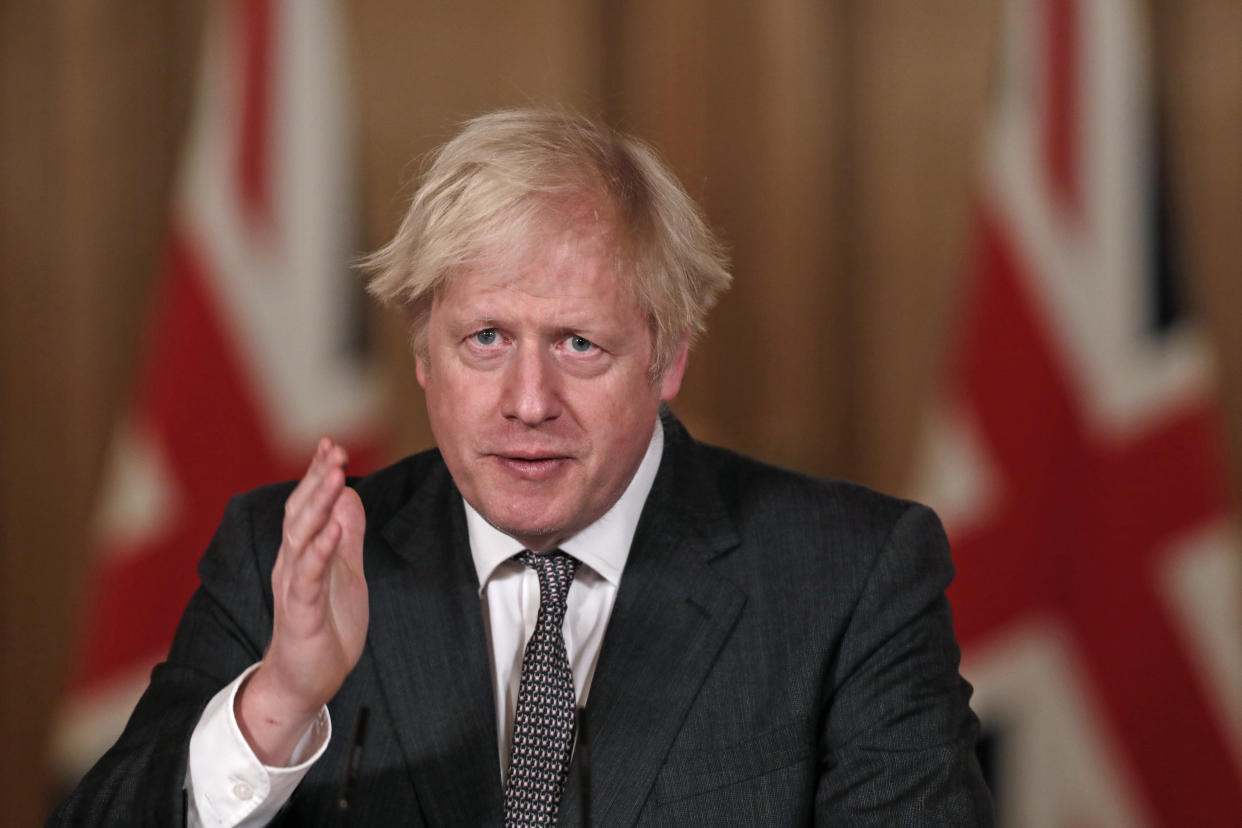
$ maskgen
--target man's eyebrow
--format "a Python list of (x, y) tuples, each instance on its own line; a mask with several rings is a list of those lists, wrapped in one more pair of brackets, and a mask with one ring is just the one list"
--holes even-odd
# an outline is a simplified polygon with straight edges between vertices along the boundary
[(449, 323), (456, 327), (473, 327), (481, 328), (496, 327), (501, 324), (495, 314), (477, 311), (468, 308), (457, 314), (450, 314)]

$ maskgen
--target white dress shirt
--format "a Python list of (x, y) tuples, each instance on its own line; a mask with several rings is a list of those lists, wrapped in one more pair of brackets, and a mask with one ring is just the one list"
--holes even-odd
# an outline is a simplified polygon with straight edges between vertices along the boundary
[[(289, 768), (263, 766), (244, 739), (234, 715), (234, 696), (253, 666), (218, 693), (206, 707), (191, 737), (186, 779), (189, 826), (248, 827), (265, 825), (288, 799), (305, 774), (326, 749), (333, 729), (325, 706), (295, 750)], [(663, 448), (663, 429), (657, 420), (646, 453), (625, 492), (605, 515), (559, 546), (581, 562), (568, 594), (564, 634), (579, 707), (586, 703), (600, 649), (637, 524), (657, 472)], [(539, 603), (538, 577), (533, 570), (511, 559), (525, 547), (493, 527), (470, 504), (465, 504), (469, 541), (477, 575), (492, 667), (501, 779), (507, 770), (524, 647), (535, 627)]]

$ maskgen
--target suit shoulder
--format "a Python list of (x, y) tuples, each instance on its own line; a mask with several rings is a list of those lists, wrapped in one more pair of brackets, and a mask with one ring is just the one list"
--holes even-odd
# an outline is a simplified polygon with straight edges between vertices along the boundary
[[(432, 449), (409, 456), (362, 476), (347, 477), (347, 484), (359, 493), (369, 522), (383, 519), (399, 510), (410, 498), (413, 491), (421, 485), (440, 476), (449, 478), (438, 450)], [(224, 523), (248, 522), (254, 535), (260, 538), (278, 538), (282, 530), (285, 503), (297, 485), (297, 479), (263, 485), (231, 497), (225, 513)]]
[(712, 470), (723, 495), (739, 503), (772, 503), (774, 508), (804, 509), (816, 505), (831, 506), (833, 511), (844, 511), (855, 517), (873, 513), (879, 518), (892, 520), (911, 509), (927, 509), (922, 504), (878, 491), (863, 484), (843, 479), (819, 477), (752, 458), (729, 449), (702, 443), (695, 443), (703, 465)]
[(869, 582), (888, 584), (882, 590), (886, 596), (913, 588), (923, 596), (940, 594), (953, 575), (948, 543), (939, 520), (932, 509), (913, 501), (888, 495), (853, 481), (821, 478), (762, 462), (725, 449), (698, 444), (699, 468), (710, 469), (724, 511), (739, 543), (716, 564), (754, 592), (773, 568), (789, 574), (775, 602), (790, 601), (794, 585), (808, 588), (805, 594), (814, 596), (835, 595), (833, 605), (853, 607)]
[(852, 547), (875, 548), (883, 544), (899, 524), (909, 520), (918, 534), (939, 538), (944, 533), (939, 520), (930, 508), (917, 502), (883, 493), (862, 484), (840, 479), (818, 477), (761, 461), (721, 447), (695, 443), (700, 468), (706, 468), (713, 478), (725, 509), (744, 537), (795, 538), (804, 543), (847, 544)]
[(394, 513), (407, 503), (416, 491), (427, 485), (454, 486), (438, 449), (430, 449), (407, 457), (362, 477), (352, 477), (346, 482), (358, 492), (366, 510), (369, 521), (376, 517), (385, 517)]

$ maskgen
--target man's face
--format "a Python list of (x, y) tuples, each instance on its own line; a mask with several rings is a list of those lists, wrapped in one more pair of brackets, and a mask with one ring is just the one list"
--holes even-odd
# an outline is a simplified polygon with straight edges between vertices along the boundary
[(435, 297), (428, 322), (426, 355), (417, 360), (417, 376), (426, 393), (430, 423), (449, 470), (466, 500), (491, 523), (535, 551), (554, 547), (604, 514), (624, 491), (642, 459), (656, 423), (659, 403), (676, 395), (685, 366), (685, 343), (661, 380), (649, 381), (652, 339), (645, 316), (629, 290), (614, 277), (607, 235), (600, 222), (583, 221), (565, 230), (545, 233), (524, 255), (455, 273)]

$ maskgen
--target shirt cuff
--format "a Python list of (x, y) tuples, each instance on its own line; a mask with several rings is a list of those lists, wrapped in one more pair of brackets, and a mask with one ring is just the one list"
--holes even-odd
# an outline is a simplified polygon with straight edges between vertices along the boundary
[(327, 708), (322, 708), (295, 748), (288, 767), (272, 767), (261, 764), (241, 732), (234, 711), (235, 696), (245, 679), (258, 667), (255, 663), (209, 701), (191, 737), (187, 773), (189, 824), (222, 828), (227, 825), (242, 828), (264, 825), (273, 818), (314, 763), (324, 752), (331, 738), (331, 723)]

